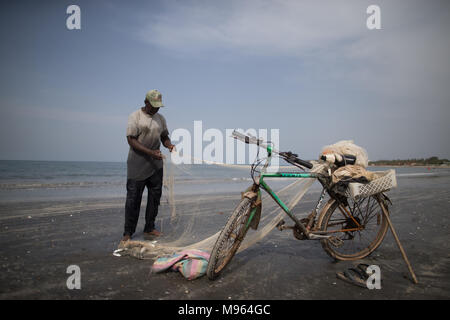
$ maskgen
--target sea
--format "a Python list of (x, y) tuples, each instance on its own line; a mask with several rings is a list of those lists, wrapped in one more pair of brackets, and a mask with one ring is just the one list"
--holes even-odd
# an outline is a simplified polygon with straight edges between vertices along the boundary
[[(53, 201), (124, 198), (126, 194), (126, 162), (90, 162), (48, 161), (22, 161), (0, 160), (0, 203), (7, 203), (37, 201)], [(197, 196), (244, 191), (252, 182), (249, 166), (225, 166), (209, 164), (175, 165), (168, 163), (165, 167), (166, 188), (163, 192), (168, 192), (169, 180), (173, 181), (173, 189), (176, 196)], [(450, 168), (409, 167), (394, 167), (398, 180), (423, 177), (450, 176)], [(275, 189), (293, 181), (289, 179), (271, 181)], [(393, 169), (388, 167), (368, 167), (372, 171), (380, 171)], [(319, 190), (320, 186), (316, 184), (313, 188)]]

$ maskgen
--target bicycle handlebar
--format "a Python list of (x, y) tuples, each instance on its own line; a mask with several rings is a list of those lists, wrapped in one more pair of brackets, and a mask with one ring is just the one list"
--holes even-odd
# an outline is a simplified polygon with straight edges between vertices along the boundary
[(297, 154), (293, 154), (293, 153), (289, 151), (290, 152), (281, 152), (279, 153), (285, 160), (289, 162), (293, 162), (305, 167), (309, 168), (307, 169), (311, 169), (313, 168), (313, 164), (312, 164), (308, 161), (303, 160), (299, 158)]
[(313, 164), (310, 163), (310, 162), (297, 158), (293, 161), (295, 162), (302, 166), (309, 168), (307, 169), (311, 169), (313, 168)]
[[(288, 162), (292, 163), (293, 162), (297, 164), (305, 167), (309, 169), (313, 169), (313, 165), (310, 162), (300, 159), (297, 154), (293, 154), (292, 152), (280, 152), (274, 149), (271, 149), (272, 153), (274, 153), (278, 154), (282, 157)], [(234, 130), (231, 136), (238, 140), (242, 141), (248, 144), (255, 144), (261, 147), (266, 148), (269, 146), (265, 143), (264, 143), (262, 139), (259, 139), (249, 134), (250, 135), (245, 135), (241, 133)]]

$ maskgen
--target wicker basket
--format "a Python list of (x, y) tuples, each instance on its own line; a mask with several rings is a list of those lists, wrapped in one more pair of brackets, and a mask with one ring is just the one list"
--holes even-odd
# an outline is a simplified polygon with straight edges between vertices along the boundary
[(389, 190), (389, 189), (397, 187), (397, 182), (396, 177), (395, 170), (391, 169), (391, 170), (375, 172), (378, 177), (370, 182), (366, 184), (358, 183), (349, 183), (346, 193), (347, 197), (355, 198), (368, 197), (375, 194)]

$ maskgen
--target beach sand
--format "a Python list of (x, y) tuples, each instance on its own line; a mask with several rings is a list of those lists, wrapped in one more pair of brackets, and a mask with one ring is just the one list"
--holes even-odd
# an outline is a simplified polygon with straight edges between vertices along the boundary
[[(139, 260), (132, 257), (116, 257), (112, 254), (120, 241), (124, 219), (124, 198), (94, 201), (48, 202), (25, 202), (21, 204), (1, 204), (0, 209), (0, 242), (1, 246), (0, 267), (0, 299), (167, 299), (171, 300), (212, 299), (281, 299), (285, 300), (308, 299), (450, 299), (450, 265), (449, 234), (450, 178), (446, 176), (426, 177), (399, 178), (399, 187), (387, 193), (392, 198), (391, 218), (420, 283), (414, 285), (390, 231), (380, 247), (370, 256), (360, 261), (346, 262), (334, 262), (323, 250), (318, 241), (297, 241), (289, 230), (279, 231), (275, 229), (262, 240), (248, 249), (237, 254), (218, 280), (212, 282), (205, 277), (192, 281), (185, 280), (181, 274), (174, 272), (150, 274), (152, 260)], [(163, 200), (158, 222), (166, 239), (175, 238), (184, 232), (193, 239), (184, 238), (186, 243), (199, 241), (220, 230), (239, 199), (239, 193), (220, 196), (192, 197), (178, 200), (176, 209), (179, 219), (176, 229), (170, 227), (170, 208)], [(381, 266), (381, 290), (369, 290), (348, 284), (336, 278), (336, 273), (361, 262)], [(66, 272), (69, 265), (79, 265), (81, 272), (81, 290), (69, 290), (65, 284), (69, 276)], [(307, 212), (314, 207), (318, 193), (305, 195), (304, 201), (296, 207), (296, 212)], [(135, 239), (142, 239), (144, 213), (143, 207)], [(193, 223), (183, 226), (193, 214), (199, 214)]]

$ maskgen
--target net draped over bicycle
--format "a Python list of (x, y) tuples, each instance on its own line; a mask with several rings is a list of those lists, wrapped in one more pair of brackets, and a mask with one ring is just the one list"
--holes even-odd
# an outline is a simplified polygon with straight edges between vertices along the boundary
[[(242, 193), (242, 199), (234, 210), (220, 233), (212, 250), (207, 270), (208, 277), (212, 280), (218, 277), (236, 253), (250, 228), (257, 229), (260, 217), (263, 213), (261, 207), (261, 190), (264, 190), (285, 213), (294, 224), (288, 227), (283, 219), (276, 225), (279, 230), (291, 229), (295, 238), (302, 240), (319, 240), (326, 253), (336, 260), (355, 260), (364, 258), (375, 250), (382, 243), (388, 228), (384, 214), (389, 214), (388, 207), (389, 200), (383, 192), (396, 185), (395, 176), (392, 172), (374, 173), (365, 170), (367, 163), (367, 152), (350, 141), (341, 141), (323, 149), (319, 160), (312, 162), (300, 159), (296, 153), (278, 151), (271, 144), (255, 137), (234, 131), (232, 136), (236, 139), (248, 144), (254, 144), (267, 150), (267, 157), (262, 159), (257, 158), (249, 170), (254, 184)], [(320, 182), (323, 188), (315, 207), (306, 218), (298, 219), (288, 207), (270, 187), (269, 182), (271, 178), (290, 179), (294, 178), (315, 179)], [(294, 167), (303, 171), (291, 172), (267, 172), (272, 156), (278, 156)], [(327, 194), (330, 198), (322, 208), (322, 202)]]

